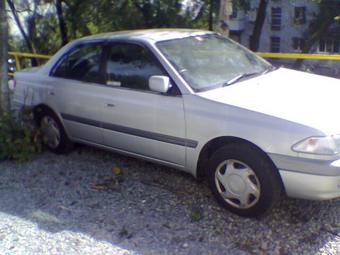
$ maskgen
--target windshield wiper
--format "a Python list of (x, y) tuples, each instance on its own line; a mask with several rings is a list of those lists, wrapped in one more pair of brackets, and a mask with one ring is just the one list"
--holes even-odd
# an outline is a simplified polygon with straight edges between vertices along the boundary
[(240, 74), (231, 79), (225, 83), (224, 82), (223, 87), (226, 86), (228, 86), (239, 81), (244, 78), (252, 76), (261, 74), (261, 72), (253, 72), (249, 73), (246, 73)]

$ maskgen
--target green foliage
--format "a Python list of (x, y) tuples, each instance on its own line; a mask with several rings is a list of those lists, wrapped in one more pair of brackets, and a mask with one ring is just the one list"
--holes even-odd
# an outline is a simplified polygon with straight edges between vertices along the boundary
[[(314, 20), (311, 23), (310, 28), (315, 31), (316, 31), (320, 28), (323, 23), (327, 23), (328, 24), (327, 29), (332, 28), (329, 26), (336, 22), (339, 14), (340, 2), (340, 1), (336, 0), (327, 0), (329, 1), (318, 0), (319, 11), (315, 16)], [(336, 25), (338, 29), (339, 28), (339, 24), (333, 24)]]
[[(73, 40), (85, 36), (93, 34), (123, 30), (137, 29), (174, 27), (179, 28), (195, 28), (208, 29), (209, 15), (210, 4), (214, 5), (213, 11), (215, 15), (218, 11), (217, 9), (219, 0), (193, 0), (189, 1), (179, 0), (103, 0), (94, 2), (93, 0), (62, 0), (62, 5), (63, 17), (65, 21), (68, 39)], [(17, 9), (19, 16), (24, 17), (27, 34), (35, 48), (36, 52), (44, 54), (53, 54), (60, 48), (62, 43), (59, 24), (55, 6), (55, 1), (47, 0), (12, 0)], [(21, 49), (22, 43), (17, 42), (18, 38), (12, 36), (10, 45), (12, 50), (28, 51), (26, 49)]]
[(30, 36), (36, 50), (38, 52), (42, 54), (48, 54), (56, 52), (60, 47), (61, 43), (61, 39), (59, 33), (58, 26), (58, 22), (55, 15), (50, 14), (43, 16), (39, 16), (35, 18), (35, 29), (31, 32)]
[(91, 34), (94, 32), (106, 32), (119, 30), (168, 27), (192, 27), (193, 20), (191, 16), (191, 11), (187, 12), (183, 6), (181, 0), (160, 0), (156, 1), (144, 0), (120, 0), (114, 1), (103, 0), (94, 5), (92, 0), (69, 0), (65, 6), (64, 10), (66, 19), (67, 26), (71, 34), (71, 38)]
[(30, 160), (36, 153), (40, 152), (42, 147), (41, 145), (40, 132), (31, 125), (32, 121), (32, 115), (30, 111), (28, 111), (23, 113), (22, 118), (18, 119), (14, 117), (12, 113), (4, 113), (0, 118), (0, 160), (8, 159), (21, 161)]
[(326, 0), (328, 1), (321, 0), (317, 0), (319, 11), (315, 16), (313, 20), (310, 22), (308, 31), (306, 31), (305, 36), (307, 40), (305, 45), (305, 49), (303, 49), (303, 52), (307, 53), (315, 43), (319, 40), (323, 38), (339, 38), (340, 34), (340, 24), (336, 18), (339, 14), (340, 5), (340, 1), (336, 0)]
[(236, 8), (234, 7), (245, 10), (249, 10), (250, 8), (250, 0), (233, 0), (233, 7)]

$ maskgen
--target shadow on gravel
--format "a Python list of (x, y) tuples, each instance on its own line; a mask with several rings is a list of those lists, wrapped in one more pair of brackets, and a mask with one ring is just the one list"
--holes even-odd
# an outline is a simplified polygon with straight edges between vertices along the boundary
[(205, 184), (196, 182), (190, 175), (168, 168), (102, 151), (98, 151), (87, 147), (82, 147), (80, 152), (74, 152), (69, 155), (61, 156), (46, 153), (29, 163), (0, 162), (0, 212), (19, 217), (30, 222), (37, 224), (39, 228), (50, 233), (58, 233), (62, 231), (70, 231), (83, 234), (99, 241), (104, 241), (118, 247), (142, 254), (313, 254), (323, 251), (339, 252), (340, 218), (339, 210), (340, 200), (316, 202), (286, 199), (268, 216), (259, 220), (240, 218), (218, 207)]

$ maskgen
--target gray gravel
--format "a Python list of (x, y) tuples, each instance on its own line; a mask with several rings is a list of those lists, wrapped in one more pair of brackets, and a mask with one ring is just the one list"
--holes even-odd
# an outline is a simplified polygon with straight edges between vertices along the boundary
[[(0, 254), (172, 254), (333, 254), (340, 254), (340, 199), (331, 201), (316, 202), (286, 199), (268, 216), (260, 220), (240, 218), (220, 208), (213, 199), (205, 183), (199, 183), (190, 175), (168, 168), (123, 156), (86, 147), (82, 147), (68, 155), (56, 155), (46, 152), (29, 162), (22, 163), (6, 161), (0, 163)], [(111, 170), (115, 167), (123, 170), (121, 174)]]

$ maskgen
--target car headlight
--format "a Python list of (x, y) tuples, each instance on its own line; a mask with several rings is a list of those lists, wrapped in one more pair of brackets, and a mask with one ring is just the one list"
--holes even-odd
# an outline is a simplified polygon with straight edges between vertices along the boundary
[(293, 151), (298, 152), (314, 154), (325, 155), (334, 155), (340, 153), (340, 135), (330, 135), (332, 136), (318, 137), (310, 137), (303, 140), (297, 143), (292, 147)]

